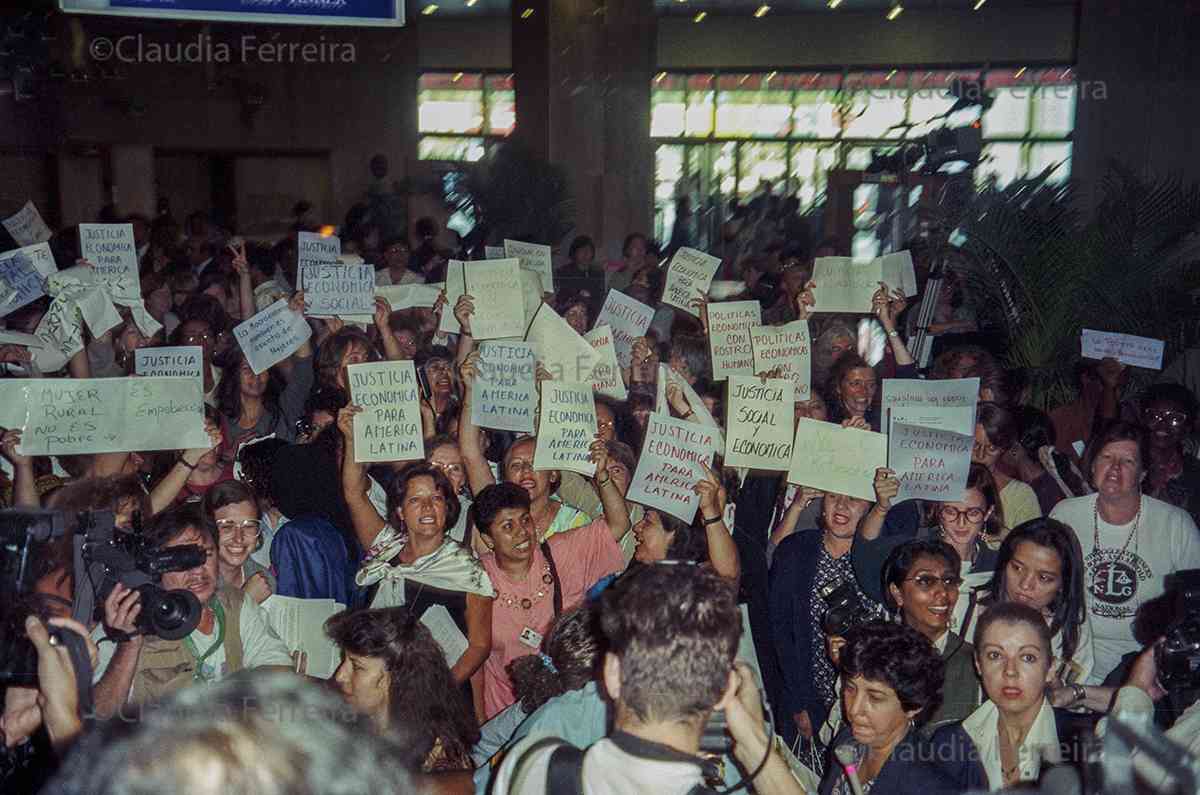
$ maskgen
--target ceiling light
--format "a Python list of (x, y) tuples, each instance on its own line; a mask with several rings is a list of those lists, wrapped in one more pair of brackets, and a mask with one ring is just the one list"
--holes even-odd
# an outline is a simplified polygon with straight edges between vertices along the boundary
[(439, 7), (435, 3), (431, 3), (422, 8), (421, 13), (423, 15), (431, 15), (437, 11)]
[(827, 4), (828, 8), (832, 10), (838, 8), (843, 0), (828, 0)]
[(479, 0), (466, 0), (466, 6), (470, 8), (470, 7), (474, 7), (478, 1)]
[(893, 21), (900, 16), (904, 9), (902, 4), (898, 3), (891, 7), (887, 13), (886, 18), (889, 21)]
[(1028, 68), (1023, 66), (1014, 74), (1014, 79), (1020, 79), (1024, 75)]
[(761, 4), (756, 10), (753, 15), (756, 18), (761, 18), (765, 16), (770, 10), (770, 6), (766, 4)]
[(659, 83), (667, 77), (667, 72), (662, 70), (655, 78), (655, 83)]
[(459, 72), (452, 76), (452, 83), (457, 83), (463, 78), (464, 74), (463, 72)]
[(765, 77), (765, 82), (769, 83), (773, 79), (777, 76), (777, 71), (772, 71)]
[(987, 0), (978, 0), (974, 5), (973, 10), (978, 11), (983, 7)]
[(885, 81), (890, 81), (897, 73), (897, 69), (892, 69), (888, 74), (885, 79)]
[(707, 16), (707, 12), (701, 11), (694, 16), (693, 21), (695, 23), (699, 23), (703, 21)]
[(525, 8), (520, 15), (521, 19), (527, 19), (534, 14), (534, 8)]

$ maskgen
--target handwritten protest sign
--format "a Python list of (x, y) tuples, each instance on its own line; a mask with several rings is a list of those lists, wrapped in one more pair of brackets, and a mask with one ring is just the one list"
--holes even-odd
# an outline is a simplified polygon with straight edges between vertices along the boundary
[(373, 266), (365, 263), (345, 265), (336, 262), (305, 264), (301, 274), (301, 283), (304, 291), (305, 313), (313, 317), (339, 317), (365, 316), (369, 318), (373, 315), (375, 291)]
[(425, 284), (415, 283), (411, 284), (380, 286), (375, 286), (375, 296), (386, 298), (392, 311), (400, 311), (412, 308), (433, 308), (444, 285), (440, 283), (434, 284)]
[(34, 334), (3, 329), (0, 329), (0, 344), (10, 344), (17, 345), (33, 349), (39, 349), (45, 347), (45, 342)]
[(749, 332), (753, 354), (753, 372), (757, 374), (779, 369), (782, 376), (792, 379), (795, 390), (795, 397), (799, 402), (811, 399), (811, 342), (807, 320), (798, 320), (781, 326), (759, 326), (751, 328)]
[(914, 297), (917, 293), (917, 288), (915, 272), (911, 255), (909, 251), (901, 251), (883, 255), (879, 258), (881, 265), (881, 281), (885, 282), (892, 290), (901, 289), (906, 297)]
[(664, 414), (668, 412), (666, 393), (667, 385), (672, 384), (678, 387), (682, 392), (683, 396), (694, 416), (694, 420), (711, 429), (716, 440), (716, 450), (723, 450), (725, 446), (725, 440), (721, 428), (703, 400), (691, 385), (674, 371), (666, 365), (660, 364), (658, 372), (657, 397), (656, 409)]
[(797, 422), (792, 458), (787, 478), (788, 482), (872, 501), (876, 500), (873, 486), (875, 470), (887, 464), (887, 435), (853, 428), (844, 428), (834, 424), (801, 417)]
[(141, 297), (137, 249), (131, 224), (88, 224), (80, 223), (79, 228), (81, 257), (92, 264), (98, 281), (105, 286), (114, 298), (137, 302)]
[(297, 248), (298, 266), (302, 268), (307, 265), (329, 264), (337, 261), (341, 253), (340, 238), (332, 235), (326, 236), (316, 233), (301, 231), (297, 233)]
[(502, 259), (506, 257), (504, 246), (495, 246), (485, 245), (485, 259)]
[(882, 415), (889, 426), (896, 421), (928, 428), (946, 430), (965, 435), (974, 435), (976, 405), (978, 401), (979, 378), (962, 379), (932, 380), (910, 379), (884, 379), (881, 397)]
[(730, 376), (728, 382), (725, 466), (777, 471), (787, 471), (790, 466), (793, 439), (792, 434), (794, 391), (792, 382), (785, 378), (764, 380), (755, 377), (741, 376)]
[(1083, 329), (1081, 333), (1082, 357), (1092, 359), (1115, 358), (1123, 364), (1157, 370), (1161, 370), (1165, 341), (1133, 335)]
[(608, 291), (605, 301), (596, 320), (596, 326), (607, 325), (612, 328), (615, 350), (620, 367), (627, 368), (631, 366), (631, 349), (633, 339), (644, 336), (654, 316), (654, 309), (614, 289)]
[(23, 424), (20, 452), (26, 455), (53, 455), (206, 448), (211, 444), (203, 423), (203, 383), (197, 378), (152, 378), (126, 377), (89, 379), (7, 379), (0, 382), (0, 402), (28, 406)]
[(350, 365), (347, 369), (352, 403), (363, 407), (363, 411), (355, 416), (353, 421), (355, 461), (360, 463), (414, 460), (424, 458), (422, 423), (415, 369), (412, 361), (389, 361)]
[(526, 341), (535, 345), (541, 363), (555, 381), (563, 381), (575, 383), (584, 382), (590, 383), (591, 376), (601, 358), (589, 342), (582, 337), (559, 315), (548, 305), (543, 303), (538, 309), (526, 335)]
[(710, 348), (712, 363), (712, 381), (724, 380), (730, 375), (751, 375), (756, 372), (753, 368), (753, 353), (750, 342), (749, 328), (761, 325), (761, 306), (758, 301), (712, 302), (707, 306)]
[(572, 471), (589, 477), (595, 475), (595, 464), (591, 462), (589, 449), (597, 432), (597, 423), (593, 391), (591, 384), (553, 381), (543, 381), (541, 385), (541, 409), (533, 468)]
[(888, 465), (895, 473), (900, 482), (900, 491), (895, 500), (920, 499), (939, 501), (959, 501), (966, 489), (974, 437), (943, 430), (922, 427), (901, 422), (893, 422), (888, 437)]
[(255, 374), (261, 373), (289, 356), (311, 337), (311, 329), (301, 314), (291, 311), (286, 300), (282, 299), (233, 328), (233, 333)]
[(445, 284), (446, 302), (440, 318), (439, 332), (451, 334), (461, 334), (461, 327), (454, 315), (454, 307), (465, 291), (465, 265), (462, 261), (454, 260), (448, 260)]
[(135, 373), (139, 376), (203, 377), (203, 361), (202, 348), (198, 346), (169, 346), (167, 347), (139, 348), (135, 352)]
[(705, 477), (702, 464), (711, 466), (716, 448), (715, 438), (710, 429), (691, 422), (675, 419), (665, 414), (654, 412), (649, 415), (641, 454), (627, 494), (629, 500), (668, 514), (688, 523), (693, 521), (699, 506), (699, 496), (692, 491), (694, 485)]
[(720, 259), (694, 249), (683, 247), (677, 251), (671, 261), (668, 271), (661, 303), (677, 307), (693, 316), (698, 316), (697, 308), (690, 303), (706, 296), (714, 276), (721, 263)]
[(592, 373), (591, 381), (594, 391), (618, 400), (624, 400), (629, 396), (617, 361), (612, 332), (608, 326), (598, 326), (583, 336), (598, 354), (599, 360)]
[(815, 284), (813, 291), (814, 304), (811, 312), (823, 312), (868, 313), (872, 311), (872, 298), (883, 278), (881, 261), (857, 262), (847, 257), (817, 257), (814, 263), (813, 280)]
[(4, 288), (4, 295), (0, 297), (0, 317), (10, 313), (45, 295), (46, 279), (56, 271), (56, 264), (48, 244), (38, 243), (0, 254), (0, 284)]
[(27, 201), (25, 205), (15, 214), (1, 222), (18, 246), (25, 247), (49, 241), (52, 236), (52, 232), (46, 224), (32, 201)]
[(480, 344), (479, 373), (472, 385), (471, 400), (471, 419), (477, 426), (532, 434), (538, 397), (535, 379), (536, 352), (529, 343), (489, 341)]
[(470, 318), (470, 326), (473, 338), (480, 340), (523, 336), (525, 329), (523, 313), (517, 313), (515, 308), (522, 305), (522, 293), (520, 284), (519, 261), (514, 258), (477, 261), (464, 264), (465, 292), (473, 297), (474, 311)]
[(504, 239), (504, 256), (508, 258), (516, 258), (520, 261), (520, 265), (537, 273), (541, 281), (543, 293), (552, 293), (554, 289), (551, 250), (550, 246)]

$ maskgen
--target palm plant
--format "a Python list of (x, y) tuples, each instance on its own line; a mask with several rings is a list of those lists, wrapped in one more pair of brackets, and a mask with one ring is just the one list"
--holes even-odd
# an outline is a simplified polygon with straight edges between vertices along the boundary
[(526, 147), (516, 142), (506, 142), (498, 147), (468, 175), (463, 196), (455, 209), (473, 213), (479, 228), (487, 230), (489, 242), (506, 238), (555, 245), (574, 228), (575, 207), (566, 173), (562, 167), (540, 158)]
[[(979, 298), (981, 322), (1005, 337), (1006, 366), (1027, 372), (1030, 403), (1046, 410), (1070, 400), (1074, 392), (1074, 365), (1080, 359), (1079, 336), (1083, 328), (1130, 333), (1165, 340), (1167, 360), (1195, 339), (1200, 312), (1192, 303), (1190, 291), (1200, 285), (1200, 277), (1191, 266), (1200, 261), (1200, 186), (1184, 184), (1179, 178), (1145, 179), (1114, 163), (1102, 181), (1102, 199), (1088, 219), (1078, 210), (1074, 188), (1050, 182), (1050, 171), (1002, 189), (985, 188), (952, 212), (951, 226), (959, 244), (950, 248), (949, 258)], [(1152, 375), (1143, 371), (1133, 379), (1144, 383)]]

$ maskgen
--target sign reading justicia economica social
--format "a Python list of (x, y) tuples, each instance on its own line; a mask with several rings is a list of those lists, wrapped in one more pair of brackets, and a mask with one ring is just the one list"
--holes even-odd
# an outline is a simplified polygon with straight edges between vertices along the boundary
[(251, 23), (284, 24), (378, 26), (400, 26), (404, 24), (404, 3), (400, 0), (59, 0), (60, 7), (66, 12), (160, 18)]

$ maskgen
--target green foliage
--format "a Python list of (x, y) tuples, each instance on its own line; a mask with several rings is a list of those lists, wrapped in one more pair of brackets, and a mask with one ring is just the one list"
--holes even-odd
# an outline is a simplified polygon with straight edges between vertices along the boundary
[(495, 149), (469, 176), (466, 188), (467, 195), (460, 205), (460, 209), (473, 208), (477, 221), (489, 228), (489, 239), (497, 241), (507, 238), (552, 245), (558, 244), (574, 227), (575, 204), (570, 191), (569, 181), (563, 168), (540, 158), (526, 147), (516, 142), (506, 142)]
[[(1102, 182), (1102, 199), (1089, 219), (1077, 210), (1073, 188), (1049, 183), (1049, 172), (1000, 190), (985, 188), (955, 214), (961, 245), (950, 254), (951, 265), (963, 273), (980, 306), (982, 322), (1005, 337), (1006, 366), (1026, 370), (1032, 405), (1047, 409), (1071, 400), (1074, 392), (1073, 368), (1079, 357), (1080, 330), (1084, 328), (1129, 333), (1166, 340), (1166, 361), (1198, 338), (1200, 311), (1193, 303), (1191, 291), (1200, 287), (1200, 276), (1194, 266), (1200, 259), (1200, 185), (1186, 185), (1178, 178), (1144, 179), (1113, 163)], [(1152, 374), (1139, 372), (1133, 382), (1146, 381)]]

